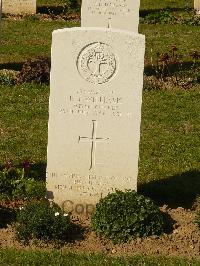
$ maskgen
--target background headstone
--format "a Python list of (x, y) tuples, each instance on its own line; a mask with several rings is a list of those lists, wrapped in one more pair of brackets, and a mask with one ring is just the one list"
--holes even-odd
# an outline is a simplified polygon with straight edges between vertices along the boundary
[(2, 2), (2, 13), (19, 14), (23, 14), (27, 13), (28, 14), (32, 14), (36, 13), (36, 0), (1, 0)]
[(78, 213), (78, 208), (85, 211), (88, 205), (94, 205), (103, 196), (118, 189), (122, 190), (129, 189), (137, 190), (137, 183), (139, 148), (141, 111), (144, 61), (144, 36), (134, 33), (120, 30), (97, 28), (74, 28), (54, 31), (52, 43), (52, 60), (49, 117), (47, 165), (47, 194), (65, 209), (66, 205)]
[(194, 8), (196, 12), (196, 14), (200, 15), (200, 0), (194, 0)]
[(139, 12), (140, 0), (82, 0), (81, 19), (81, 26), (84, 27), (92, 27), (90, 26), (96, 27), (115, 28), (138, 32), (139, 18)]
[(0, 21), (2, 17), (2, 0), (0, 0)]

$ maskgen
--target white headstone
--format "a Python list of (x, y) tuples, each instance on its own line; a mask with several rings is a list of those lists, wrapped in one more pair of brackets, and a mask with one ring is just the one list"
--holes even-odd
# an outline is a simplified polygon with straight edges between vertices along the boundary
[(90, 26), (96, 27), (115, 28), (138, 32), (139, 18), (139, 12), (140, 0), (82, 0), (81, 22), (81, 26), (84, 27), (92, 27)]
[(3, 13), (16, 14), (32, 14), (36, 13), (36, 0), (2, 0), (2, 11)]
[(137, 182), (141, 111), (145, 41), (143, 35), (120, 30), (97, 28), (72, 28), (54, 31), (52, 43), (52, 61), (49, 118), (47, 166), (47, 194), (65, 209), (67, 207), (76, 212), (87, 211), (88, 204), (94, 205), (100, 198), (117, 189), (123, 190), (130, 189), (137, 190)]
[(0, 0), (0, 21), (2, 17), (2, 0)]
[(197, 15), (200, 15), (200, 0), (194, 0), (194, 8), (195, 10)]

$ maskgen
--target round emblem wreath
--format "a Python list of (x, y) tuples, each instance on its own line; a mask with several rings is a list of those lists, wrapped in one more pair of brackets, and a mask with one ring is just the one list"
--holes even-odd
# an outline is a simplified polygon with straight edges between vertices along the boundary
[(80, 74), (84, 79), (91, 83), (98, 84), (102, 84), (108, 82), (113, 76), (116, 70), (116, 59), (112, 51), (112, 48), (108, 45), (104, 43), (98, 42), (87, 45), (82, 51), (81, 51), (78, 57), (77, 63), (77, 67)]

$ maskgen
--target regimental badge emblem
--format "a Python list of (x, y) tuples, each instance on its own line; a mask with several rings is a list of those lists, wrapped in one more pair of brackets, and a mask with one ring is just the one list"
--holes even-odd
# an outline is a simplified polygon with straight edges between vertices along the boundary
[(77, 68), (82, 78), (83, 78), (89, 82), (95, 84), (102, 84), (108, 82), (114, 75), (116, 71), (117, 65), (117, 61), (115, 56), (112, 51), (112, 48), (108, 45), (104, 43), (99, 42), (95, 42), (95, 43), (90, 44), (83, 48), (79, 54), (77, 61)]

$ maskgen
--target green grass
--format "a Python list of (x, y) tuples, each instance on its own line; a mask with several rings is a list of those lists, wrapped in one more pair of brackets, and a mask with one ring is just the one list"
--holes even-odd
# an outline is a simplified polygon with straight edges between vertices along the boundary
[(1, 138), (0, 145), (0, 156), (2, 162), (9, 158), (14, 160), (15, 162), (19, 162), (26, 158), (29, 158), (34, 161), (42, 161), (46, 160), (47, 132), (48, 110), (48, 100), (49, 88), (45, 86), (22, 85), (14, 87), (0, 86), (0, 104), (1, 108), (0, 121), (0, 134)]
[(200, 141), (199, 135), (200, 129), (200, 90), (194, 91), (152, 91), (144, 92), (143, 100), (140, 153), (139, 176), (139, 192), (157, 201), (156, 203), (167, 204), (173, 207), (183, 206), (186, 207), (191, 207), (197, 195), (200, 194), (200, 151), (199, 153)]
[(140, 175), (140, 182), (145, 182), (151, 180), (157, 180), (168, 176), (198, 168), (200, 165), (200, 152), (199, 154), (200, 140), (199, 136), (200, 128), (200, 91), (152, 91), (154, 90), (144, 92), (143, 100), (141, 136)]
[(89, 265), (101, 266), (105, 265), (122, 266), (134, 265), (141, 266), (153, 266), (157, 265), (162, 266), (170, 266), (174, 265), (181, 266), (187, 266), (191, 265), (195, 266), (200, 265), (200, 260), (189, 260), (184, 258), (176, 257), (159, 257), (144, 256), (140, 255), (129, 257), (111, 257), (104, 255), (87, 254), (67, 253), (57, 251), (45, 252), (34, 251), (0, 250), (0, 265), (24, 266), (29, 265), (53, 266), (56, 265), (62, 266), (66, 265), (70, 265), (91, 266)]
[(169, 9), (178, 9), (193, 8), (194, 4), (194, 1), (192, 0), (163, 0), (165, 1), (157, 0), (141, 0), (140, 3), (140, 9), (142, 10), (147, 9), (145, 10), (158, 9), (156, 10), (168, 8)]
[(24, 61), (29, 58), (34, 58), (38, 56), (50, 56), (51, 38), (51, 34), (53, 30), (60, 28), (68, 27), (77, 26), (77, 24), (64, 22), (51, 22), (31, 21), (27, 20), (23, 21), (9, 21), (7, 20), (3, 22), (2, 29), (0, 52), (0, 64), (4, 64), (19, 63)]
[[(2, 68), (6, 66), (1, 64), (13, 64), (22, 62), (29, 58), (34, 58), (38, 56), (50, 56), (51, 40), (51, 35), (52, 31), (59, 28), (79, 26), (77, 23), (61, 22), (52, 22), (30, 21), (10, 21), (6, 20), (4, 24), (2, 32), (2, 41), (0, 49), (0, 66)], [(189, 54), (191, 51), (199, 49), (200, 37), (198, 33), (198, 27), (181, 25), (147, 25), (141, 24), (139, 31), (146, 36), (146, 58), (150, 59), (150, 57), (158, 52), (166, 52), (170, 49), (172, 45), (176, 45), (179, 50), (184, 56), (185, 60), (189, 60)]]
[(145, 57), (149, 59), (151, 55), (155, 55), (158, 52), (162, 53), (166, 52), (170, 49), (172, 45), (176, 45), (179, 51), (179, 52), (183, 54), (185, 60), (189, 60), (189, 53), (194, 50), (200, 51), (199, 50), (200, 36), (196, 35), (199, 30), (198, 27), (194, 26), (176, 25), (171, 25), (167, 24), (165, 25), (140, 25), (139, 31), (146, 36), (146, 53)]

